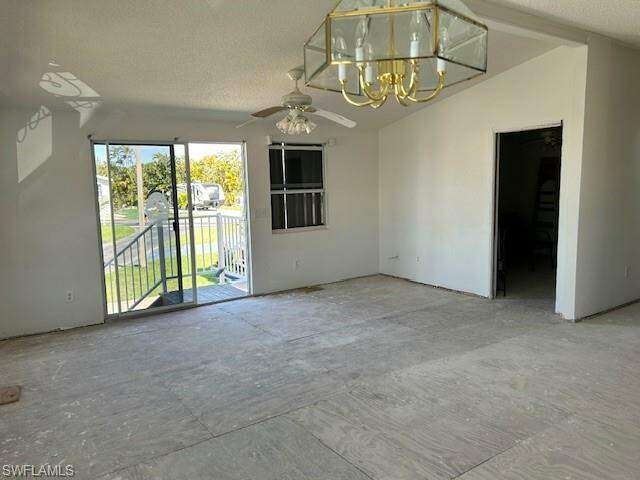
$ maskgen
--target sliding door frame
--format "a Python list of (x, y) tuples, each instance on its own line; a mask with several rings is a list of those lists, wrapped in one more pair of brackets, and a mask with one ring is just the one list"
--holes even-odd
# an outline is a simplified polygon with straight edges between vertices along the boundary
[[(107, 154), (107, 164), (109, 179), (109, 195), (112, 200), (112, 190), (111, 167), (109, 159), (109, 146), (114, 145), (164, 147), (168, 147), (170, 151), (173, 189), (172, 200), (174, 204), (174, 217), (177, 207), (177, 182), (175, 164), (175, 145), (183, 145), (185, 153), (185, 174), (187, 185), (191, 184), (188, 143), (176, 140), (172, 141), (159, 141), (123, 140), (115, 139), (105, 140), (95, 139), (89, 136), (93, 177), (91, 182), (93, 183), (98, 239), (100, 281), (102, 294), (103, 316), (104, 320), (134, 318), (187, 309), (197, 307), (197, 299), (195, 256), (191, 254), (191, 272), (193, 296), (190, 302), (137, 311), (121, 312), (121, 306), (118, 266), (114, 222), (114, 210), (111, 203), (110, 210), (110, 219), (112, 227), (112, 242), (114, 250), (114, 262), (116, 275), (118, 312), (109, 314), (108, 310), (106, 290), (106, 281), (104, 273), (104, 259), (102, 235), (101, 236), (102, 227), (100, 215), (99, 194), (97, 184), (97, 169), (95, 160), (95, 145), (105, 145)], [(193, 229), (193, 209), (191, 189), (187, 188), (188, 206), (187, 204), (190, 245), (191, 251), (194, 252), (195, 244)], [(175, 228), (177, 251), (181, 258), (179, 234), (179, 226), (176, 232)], [(181, 262), (178, 262), (179, 286), (182, 286), (182, 279), (180, 275), (182, 270)], [(179, 218), (173, 221), (179, 225)], [(181, 287), (182, 294), (184, 298), (184, 291)]]
[[(221, 145), (236, 145), (241, 147), (241, 158), (243, 174), (243, 192), (244, 196), (243, 217), (245, 224), (246, 233), (245, 246), (247, 257), (247, 296), (237, 298), (243, 298), (252, 297), (254, 289), (253, 282), (252, 244), (250, 214), (250, 196), (248, 166), (247, 145), (247, 141), (218, 141), (196, 140), (182, 140), (181, 143), (185, 144), (186, 156), (189, 157), (188, 148), (188, 144)], [(226, 302), (234, 299), (199, 304), (198, 306), (203, 306)], [(187, 162), (189, 166), (187, 170), (189, 174), (190, 162)], [(190, 188), (189, 190), (189, 196), (191, 196)], [(195, 247), (191, 250), (195, 252)], [(192, 205), (190, 200), (190, 207)]]
[[(95, 145), (165, 146), (172, 148), (178, 145), (183, 146), (185, 154), (185, 174), (187, 186), (191, 184), (191, 170), (189, 144), (237, 145), (241, 147), (244, 188), (244, 208), (243, 217), (246, 228), (247, 280), (247, 297), (253, 296), (254, 287), (253, 283), (252, 238), (250, 215), (250, 198), (247, 141), (216, 141), (176, 139), (172, 141), (145, 140), (125, 140), (117, 139), (105, 140), (95, 139), (89, 136), (93, 179), (92, 180), (96, 213), (96, 223), (98, 235), (98, 267), (102, 296), (103, 318), (107, 321), (115, 319), (136, 318), (154, 315), (168, 312), (184, 310), (204, 306), (198, 304), (197, 267), (195, 255), (191, 254), (192, 302), (175, 305), (171, 305), (145, 310), (108, 314), (104, 268), (104, 260), (98, 187), (96, 181), (97, 170), (95, 160)], [(190, 230), (190, 244), (191, 252), (195, 252), (195, 241), (193, 217), (193, 196), (191, 188), (187, 188), (188, 209), (188, 223)], [(118, 298), (118, 311), (121, 307), (119, 289), (116, 289)], [(111, 176), (109, 172), (109, 192), (111, 196)], [(113, 224), (114, 212), (112, 207), (110, 220)], [(112, 234), (112, 242), (115, 246), (115, 230)], [(110, 171), (110, 161), (107, 165)], [(117, 258), (114, 263), (117, 267)], [(116, 272), (116, 283), (118, 275)]]

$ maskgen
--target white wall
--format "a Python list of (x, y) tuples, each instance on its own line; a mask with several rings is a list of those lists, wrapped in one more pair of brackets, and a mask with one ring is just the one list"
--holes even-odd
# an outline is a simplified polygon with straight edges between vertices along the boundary
[[(273, 235), (270, 226), (268, 163), (265, 135), (275, 131), (260, 125), (237, 131), (233, 125), (204, 118), (184, 118), (155, 112), (84, 115), (41, 109), (0, 109), (0, 338), (102, 322), (99, 255), (88, 132), (99, 138), (140, 140), (247, 141), (252, 236), (254, 292), (264, 293), (381, 272), (485, 296), (491, 295), (494, 152), (494, 133), (564, 121), (557, 304), (557, 311), (572, 320), (640, 298), (640, 105), (640, 94), (635, 84), (640, 76), (639, 52), (614, 46), (609, 40), (593, 36), (588, 47), (562, 47), (413, 114), (379, 132), (352, 132), (322, 126), (307, 142), (319, 142), (333, 136), (338, 145), (327, 149), (328, 228), (324, 230)], [(76, 302), (64, 303), (65, 291), (74, 289)]]
[[(322, 125), (316, 135), (303, 139), (309, 142), (321, 142), (330, 137), (337, 139), (337, 146), (327, 148), (327, 185), (328, 229), (301, 233), (271, 234), (268, 155), (265, 137), (269, 132), (261, 125), (238, 130), (232, 125), (204, 119), (173, 117), (153, 112), (132, 115), (121, 112), (106, 114), (97, 113), (81, 127), (79, 114), (58, 111), (43, 113), (39, 121), (33, 116), (38, 109), (0, 110), (0, 252), (0, 338), (99, 323), (103, 318), (97, 227), (88, 132), (101, 139), (157, 140), (232, 141), (247, 140), (251, 218), (253, 282), (256, 294), (378, 273), (378, 173), (377, 132), (353, 132)], [(76, 302), (65, 304), (65, 291), (75, 290)], [(295, 270), (295, 259), (300, 260), (300, 268)]]
[(640, 298), (640, 91), (638, 87), (640, 76), (640, 52), (623, 47), (606, 38), (593, 36), (589, 39), (589, 47), (584, 140), (584, 151), (581, 186), (576, 297), (576, 315), (581, 318)]
[(556, 310), (568, 318), (575, 318), (574, 306), (578, 223), (577, 214), (580, 188), (587, 53), (587, 46), (577, 47), (561, 47), (453, 96), (436, 103), (380, 131), (380, 268), (382, 272), (429, 284), (486, 296), (492, 295), (492, 242), (495, 132), (526, 128), (564, 121), (563, 166), (561, 188), (559, 255)]
[[(97, 278), (97, 229), (92, 204), (91, 163), (79, 159), (82, 138), (77, 135), (77, 126), (72, 115), (52, 116), (43, 109), (41, 119), (33, 116), (37, 109), (0, 113), (0, 216), (2, 223), (0, 232), (0, 338), (27, 333), (66, 328), (98, 322), (102, 315)], [(76, 303), (65, 304), (65, 293), (68, 288), (75, 288), (77, 296)]]

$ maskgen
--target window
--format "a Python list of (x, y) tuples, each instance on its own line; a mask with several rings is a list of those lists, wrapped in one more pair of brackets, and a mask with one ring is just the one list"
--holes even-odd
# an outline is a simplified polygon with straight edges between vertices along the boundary
[(269, 147), (271, 190), (272, 230), (283, 230), (306, 227), (321, 226), (325, 224), (325, 201), (323, 155), (323, 147), (319, 145), (298, 145), (274, 144)]

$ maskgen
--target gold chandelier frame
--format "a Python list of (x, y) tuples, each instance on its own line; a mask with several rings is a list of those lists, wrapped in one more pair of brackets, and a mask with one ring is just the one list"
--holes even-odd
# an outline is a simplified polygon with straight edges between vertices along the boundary
[[(342, 1), (339, 1), (305, 44), (304, 52), (305, 70), (305, 84), (313, 88), (340, 93), (348, 103), (354, 106), (378, 108), (387, 102), (389, 95), (393, 94), (401, 105), (407, 106), (413, 103), (426, 103), (436, 98), (446, 86), (450, 86), (470, 80), (486, 72), (486, 54), (483, 68), (465, 64), (443, 55), (440, 51), (440, 21), (441, 11), (488, 32), (488, 26), (456, 11), (432, 1), (412, 5), (392, 6), (392, 0), (387, 0), (387, 6), (365, 8), (346, 11), (335, 11)], [(398, 57), (393, 54), (393, 44), (388, 58), (380, 58), (375, 60), (333, 59), (332, 24), (334, 20), (350, 17), (385, 15), (414, 12), (416, 11), (433, 12), (432, 44), (433, 48), (430, 55), (415, 57)], [(471, 69), (475, 72), (467, 77), (446, 85), (446, 71), (437, 71), (437, 84), (435, 88), (420, 90), (419, 79), (419, 60), (434, 58)], [(348, 80), (338, 80), (338, 89), (326, 86), (314, 85), (313, 80), (323, 73), (327, 68), (342, 65), (355, 65), (358, 72), (358, 78), (352, 86)], [(324, 64), (310, 75), (307, 68), (308, 61), (307, 50), (325, 54)], [(366, 80), (365, 68), (368, 63), (375, 63), (378, 67), (377, 79), (380, 86), (374, 90), (374, 85)], [(313, 40), (324, 26), (325, 31), (324, 49), (312, 44)], [(419, 91), (430, 92), (426, 97), (418, 96)], [(366, 97), (364, 101), (352, 98), (354, 95)], [(391, 17), (391, 37), (393, 40), (393, 17)]]

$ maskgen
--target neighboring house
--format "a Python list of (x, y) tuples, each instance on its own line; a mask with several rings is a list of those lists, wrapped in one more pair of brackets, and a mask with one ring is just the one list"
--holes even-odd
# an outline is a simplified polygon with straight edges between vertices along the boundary
[(96, 179), (98, 196), (98, 201), (100, 209), (100, 215), (103, 220), (109, 218), (111, 214), (111, 199), (110, 194), (109, 181), (106, 176), (96, 175)]

